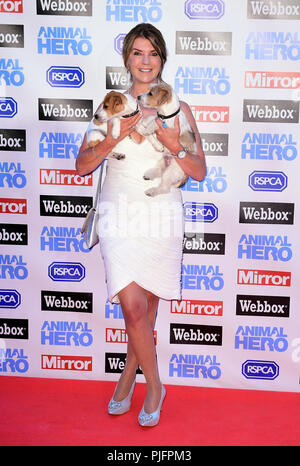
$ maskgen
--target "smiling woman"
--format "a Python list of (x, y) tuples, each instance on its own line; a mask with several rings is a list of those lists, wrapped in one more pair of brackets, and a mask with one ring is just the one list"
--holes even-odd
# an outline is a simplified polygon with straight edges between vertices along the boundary
[[(160, 31), (151, 24), (141, 23), (134, 27), (125, 37), (122, 49), (124, 64), (131, 77), (130, 87), (125, 94), (127, 99), (133, 99), (139, 113), (128, 118), (121, 117), (119, 122), (120, 132), (117, 138), (113, 138), (112, 121), (108, 122), (107, 134), (104, 140), (96, 144), (93, 149), (88, 147), (86, 135), (76, 160), (77, 173), (85, 176), (97, 168), (110, 153), (117, 152), (125, 155), (121, 161), (108, 156), (106, 176), (101, 192), (99, 214), (99, 238), (101, 253), (104, 261), (109, 302), (121, 304), (128, 338), (127, 353), (125, 366), (108, 406), (109, 415), (119, 415), (129, 411), (135, 384), (137, 367), (141, 368), (147, 384), (147, 394), (138, 418), (139, 424), (144, 427), (158, 425), (160, 412), (166, 391), (160, 380), (153, 335), (159, 299), (172, 300), (181, 298), (181, 276), (183, 229), (183, 211), (181, 190), (174, 186), (169, 191), (154, 197), (152, 189), (158, 180), (145, 175), (146, 171), (153, 173), (153, 169), (162, 158), (162, 152), (156, 150), (147, 138), (137, 141), (137, 125), (141, 118), (154, 117), (157, 124), (156, 136), (185, 174), (200, 180), (205, 176), (205, 162), (197, 126), (188, 105), (181, 101), (178, 112), (185, 114), (195, 136), (196, 146), (191, 152), (184, 151), (179, 139), (181, 127), (178, 120), (174, 127), (164, 126), (161, 120), (157, 118), (157, 110), (146, 106), (138, 97), (150, 91), (151, 85), (162, 84), (162, 71), (167, 57), (166, 44)], [(180, 152), (184, 153), (183, 157), (179, 157)]]

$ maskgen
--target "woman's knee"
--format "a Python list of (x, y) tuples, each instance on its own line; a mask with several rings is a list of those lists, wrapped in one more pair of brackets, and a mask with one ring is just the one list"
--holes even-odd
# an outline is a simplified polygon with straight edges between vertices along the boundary
[(143, 290), (139, 287), (126, 287), (129, 288), (123, 291), (125, 292), (119, 293), (120, 302), (126, 325), (136, 325), (143, 319), (147, 318), (148, 307), (148, 303), (147, 298)]

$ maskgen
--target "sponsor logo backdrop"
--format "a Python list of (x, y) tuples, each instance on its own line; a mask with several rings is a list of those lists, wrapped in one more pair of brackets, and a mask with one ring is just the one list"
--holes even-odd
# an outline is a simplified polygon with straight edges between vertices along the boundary
[[(91, 251), (86, 248), (80, 230), (85, 215), (92, 203), (98, 173), (82, 178), (75, 173), (74, 163), (89, 120), (107, 90), (126, 89), (128, 78), (121, 60), (122, 42), (125, 34), (138, 22), (152, 22), (165, 36), (170, 55), (163, 77), (191, 107), (202, 137), (208, 168), (206, 177), (201, 183), (190, 178), (182, 189), (186, 222), (182, 271), (183, 301), (160, 302), (155, 337), (162, 381), (168, 384), (287, 391), (299, 391), (300, 368), (299, 263), (299, 156), (300, 42), (299, 36), (300, 6), (297, 0), (56, 0), (3, 0), (0, 7), (0, 375), (116, 380), (124, 366), (127, 339), (121, 307), (107, 302), (103, 265), (98, 246)], [(138, 381), (145, 380), (138, 369)]]

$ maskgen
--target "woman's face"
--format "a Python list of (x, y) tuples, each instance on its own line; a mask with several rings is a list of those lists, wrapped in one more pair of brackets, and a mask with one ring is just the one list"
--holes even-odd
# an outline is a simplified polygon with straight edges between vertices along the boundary
[(133, 81), (138, 82), (142, 84), (149, 85), (156, 82), (159, 72), (160, 72), (162, 63), (159, 55), (149, 40), (142, 37), (137, 37), (134, 42), (127, 62), (127, 66), (131, 73)]

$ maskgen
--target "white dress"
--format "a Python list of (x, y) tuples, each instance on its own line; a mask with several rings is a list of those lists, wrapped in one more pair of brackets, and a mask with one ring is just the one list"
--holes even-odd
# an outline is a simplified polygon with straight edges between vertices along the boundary
[(119, 303), (118, 292), (132, 282), (136, 282), (140, 286), (161, 298), (168, 300), (175, 299), (181, 299), (181, 274), (182, 250), (184, 229), (182, 200), (180, 188), (171, 188), (170, 193), (149, 197), (144, 193), (148, 188), (158, 185), (159, 180), (144, 180), (143, 175), (147, 169), (154, 167), (161, 154), (155, 151), (150, 143), (146, 139), (140, 144), (136, 144), (131, 138), (127, 137), (115, 146), (114, 152), (125, 154), (125, 159), (119, 160), (109, 157), (107, 161), (106, 174), (100, 197), (99, 224), (100, 250), (104, 261), (108, 294), (108, 298), (111, 303)]

